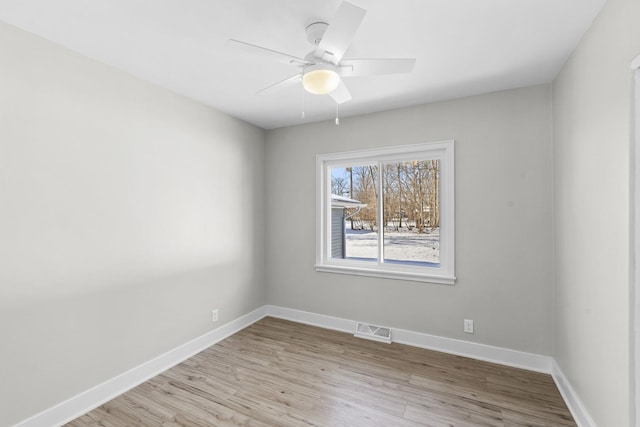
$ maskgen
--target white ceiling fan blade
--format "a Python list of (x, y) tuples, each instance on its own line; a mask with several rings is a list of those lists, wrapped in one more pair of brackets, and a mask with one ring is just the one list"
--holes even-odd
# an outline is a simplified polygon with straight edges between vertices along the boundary
[(315, 57), (337, 65), (341, 60), (352, 41), (367, 11), (345, 1), (340, 6), (336, 14), (330, 22), (328, 27), (314, 53)]
[(342, 104), (351, 100), (352, 98), (351, 94), (342, 80), (341, 80), (337, 88), (329, 94), (332, 98), (337, 104)]
[(291, 86), (296, 83), (301, 81), (301, 73), (297, 73), (294, 75), (286, 78), (278, 82), (259, 90), (256, 94), (268, 93)]
[(311, 63), (304, 59), (300, 58), (281, 52), (276, 51), (271, 49), (233, 39), (227, 40), (227, 45), (234, 48), (239, 49), (252, 54), (256, 54), (265, 57), (267, 57), (273, 60), (287, 64), (298, 66), (308, 65)]
[(387, 74), (408, 73), (412, 71), (416, 60), (413, 58), (386, 58), (384, 59), (349, 59), (340, 61), (340, 75), (344, 77), (378, 75)]

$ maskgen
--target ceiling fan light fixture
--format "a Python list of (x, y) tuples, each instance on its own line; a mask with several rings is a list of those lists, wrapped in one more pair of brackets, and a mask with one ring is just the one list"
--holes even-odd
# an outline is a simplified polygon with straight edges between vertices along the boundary
[(318, 64), (310, 67), (305, 71), (302, 80), (303, 86), (309, 93), (321, 95), (328, 94), (334, 91), (340, 83), (340, 79), (339, 75), (331, 65), (322, 64)]

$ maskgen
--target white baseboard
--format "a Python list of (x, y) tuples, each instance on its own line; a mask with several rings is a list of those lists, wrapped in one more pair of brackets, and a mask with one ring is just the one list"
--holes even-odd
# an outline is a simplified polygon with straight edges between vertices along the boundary
[(579, 427), (596, 427), (596, 424), (586, 409), (586, 408), (566, 377), (555, 360), (553, 360), (552, 367), (552, 376), (560, 392), (574, 419)]
[[(393, 342), (429, 349), (476, 359), (550, 374), (552, 369), (552, 357), (544, 356), (476, 343), (437, 336), (395, 328), (391, 328)], [(297, 322), (345, 332), (354, 333), (357, 321), (351, 320), (269, 305), (266, 309), (269, 316), (285, 319)]]
[(80, 416), (140, 384), (176, 365), (266, 316), (266, 305), (255, 310), (216, 329), (209, 332), (132, 369), (71, 398), (15, 425), (14, 427), (46, 427), (59, 426)]
[(267, 316), (279, 318), (296, 322), (338, 331), (350, 333), (354, 333), (357, 322), (350, 320), (324, 315), (299, 310), (270, 305), (264, 307), (266, 307)]

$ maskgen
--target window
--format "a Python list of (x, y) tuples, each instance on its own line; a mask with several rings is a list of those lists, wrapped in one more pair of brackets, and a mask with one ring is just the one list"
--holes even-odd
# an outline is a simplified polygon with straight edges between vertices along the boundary
[(317, 156), (317, 249), (316, 270), (320, 271), (452, 284), (454, 279), (454, 141), (441, 142), (321, 155)]

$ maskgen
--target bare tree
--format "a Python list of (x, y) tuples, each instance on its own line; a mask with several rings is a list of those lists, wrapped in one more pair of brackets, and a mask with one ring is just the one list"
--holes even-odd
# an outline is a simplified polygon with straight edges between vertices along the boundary
[(347, 179), (343, 177), (336, 177), (332, 176), (331, 181), (331, 193), (337, 195), (345, 197), (349, 194), (349, 183)]
[(373, 231), (377, 224), (377, 207), (378, 191), (376, 187), (378, 170), (377, 166), (352, 166), (353, 186), (353, 190), (354, 198), (368, 205), (364, 208), (358, 214), (365, 224), (369, 224), (371, 230)]
[[(349, 169), (349, 188), (351, 197), (369, 205), (358, 214), (360, 219), (372, 229), (377, 226), (378, 217), (377, 210), (379, 197), (383, 198), (382, 226), (392, 226), (394, 231), (398, 231), (403, 225), (411, 228), (415, 225), (418, 232), (423, 233), (430, 229), (439, 228), (439, 184), (440, 164), (438, 160), (417, 160), (413, 161), (384, 164), (380, 172), (376, 166), (355, 166)], [(382, 190), (378, 189), (378, 173), (382, 174)]]

